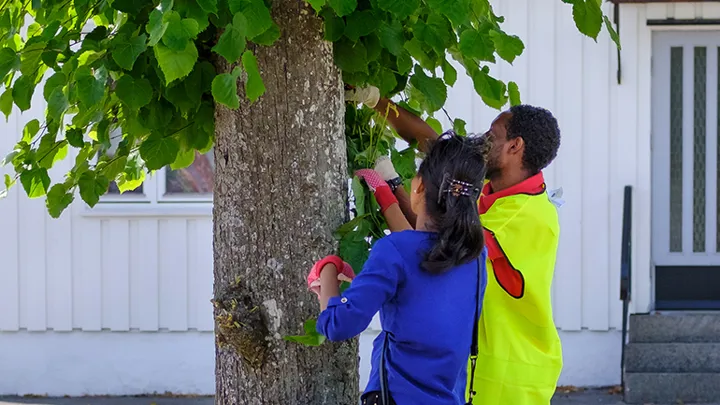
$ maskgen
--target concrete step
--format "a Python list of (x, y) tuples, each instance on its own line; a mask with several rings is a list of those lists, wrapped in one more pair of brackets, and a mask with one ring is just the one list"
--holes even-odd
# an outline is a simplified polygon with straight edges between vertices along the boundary
[(664, 372), (675, 373), (720, 373), (720, 343), (630, 343), (626, 347), (625, 371), (630, 373), (637, 372), (651, 372), (660, 373)]
[(631, 315), (629, 322), (629, 335), (631, 343), (693, 343), (697, 342), (710, 343), (720, 343), (720, 313), (689, 314), (685, 313), (672, 314)]
[(689, 403), (705, 403), (720, 402), (720, 373), (625, 373), (625, 403), (630, 404), (646, 404), (663, 405)]

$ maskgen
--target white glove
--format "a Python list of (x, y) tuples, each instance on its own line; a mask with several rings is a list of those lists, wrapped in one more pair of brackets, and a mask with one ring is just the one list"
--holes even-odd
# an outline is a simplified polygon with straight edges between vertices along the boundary
[(548, 197), (551, 202), (552, 203), (557, 207), (555, 208), (559, 208), (566, 202), (564, 201), (566, 200), (562, 199), (563, 191), (562, 187), (559, 188), (554, 190), (549, 191), (548, 193)]
[(361, 103), (365, 104), (368, 108), (374, 108), (378, 104), (380, 97), (380, 93), (379, 89), (373, 86), (371, 86), (364, 88), (356, 88), (349, 90), (345, 91), (345, 98), (346, 102), (350, 102)]
[(400, 177), (396, 171), (393, 166), (392, 162), (388, 156), (382, 156), (377, 158), (374, 170), (381, 176), (384, 181), (388, 181)]

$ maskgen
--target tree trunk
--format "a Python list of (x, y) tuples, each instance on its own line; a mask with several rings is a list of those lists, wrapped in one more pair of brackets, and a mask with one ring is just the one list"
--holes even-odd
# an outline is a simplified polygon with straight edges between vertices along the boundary
[[(283, 340), (283, 336), (303, 334), (303, 322), (319, 313), (318, 299), (306, 289), (306, 275), (314, 261), (336, 251), (337, 244), (332, 235), (345, 218), (347, 193), (343, 95), (341, 76), (333, 62), (332, 45), (322, 39), (322, 22), (303, 0), (274, 0), (272, 13), (283, 34), (274, 47), (258, 47), (255, 51), (267, 91), (253, 106), (244, 100), (238, 112), (218, 106), (216, 114), (216, 167), (214, 203), (214, 284), (216, 329), (216, 404), (290, 405), (301, 404), (356, 404), (358, 392), (358, 357), (356, 340), (338, 344), (325, 343), (319, 347), (307, 347)], [(217, 62), (218, 71), (228, 72), (232, 69), (223, 60)], [(244, 96), (242, 77), (239, 85), (241, 100)]]

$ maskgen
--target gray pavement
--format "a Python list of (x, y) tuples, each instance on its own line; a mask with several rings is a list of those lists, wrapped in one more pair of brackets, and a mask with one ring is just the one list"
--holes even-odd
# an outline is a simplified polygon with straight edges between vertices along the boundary
[[(139, 397), (90, 397), (56, 398), (37, 397), (33, 398), (21, 397), (0, 397), (0, 405), (17, 405), (21, 404), (34, 405), (213, 405), (213, 397), (158, 397), (143, 396)], [(608, 389), (598, 389), (596, 390), (582, 390), (577, 392), (563, 393), (557, 393), (551, 405), (625, 405), (620, 395), (610, 393)], [(703, 404), (705, 405), (720, 405), (716, 404)]]

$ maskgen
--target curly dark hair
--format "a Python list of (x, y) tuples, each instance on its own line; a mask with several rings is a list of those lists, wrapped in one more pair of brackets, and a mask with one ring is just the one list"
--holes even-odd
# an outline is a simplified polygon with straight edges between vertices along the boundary
[(518, 137), (523, 138), (525, 145), (523, 156), (523, 163), (526, 169), (535, 175), (546, 167), (556, 158), (560, 143), (560, 130), (556, 119), (551, 112), (543, 108), (527, 105), (518, 105), (510, 108), (511, 115), (507, 123), (507, 136), (508, 140)]

